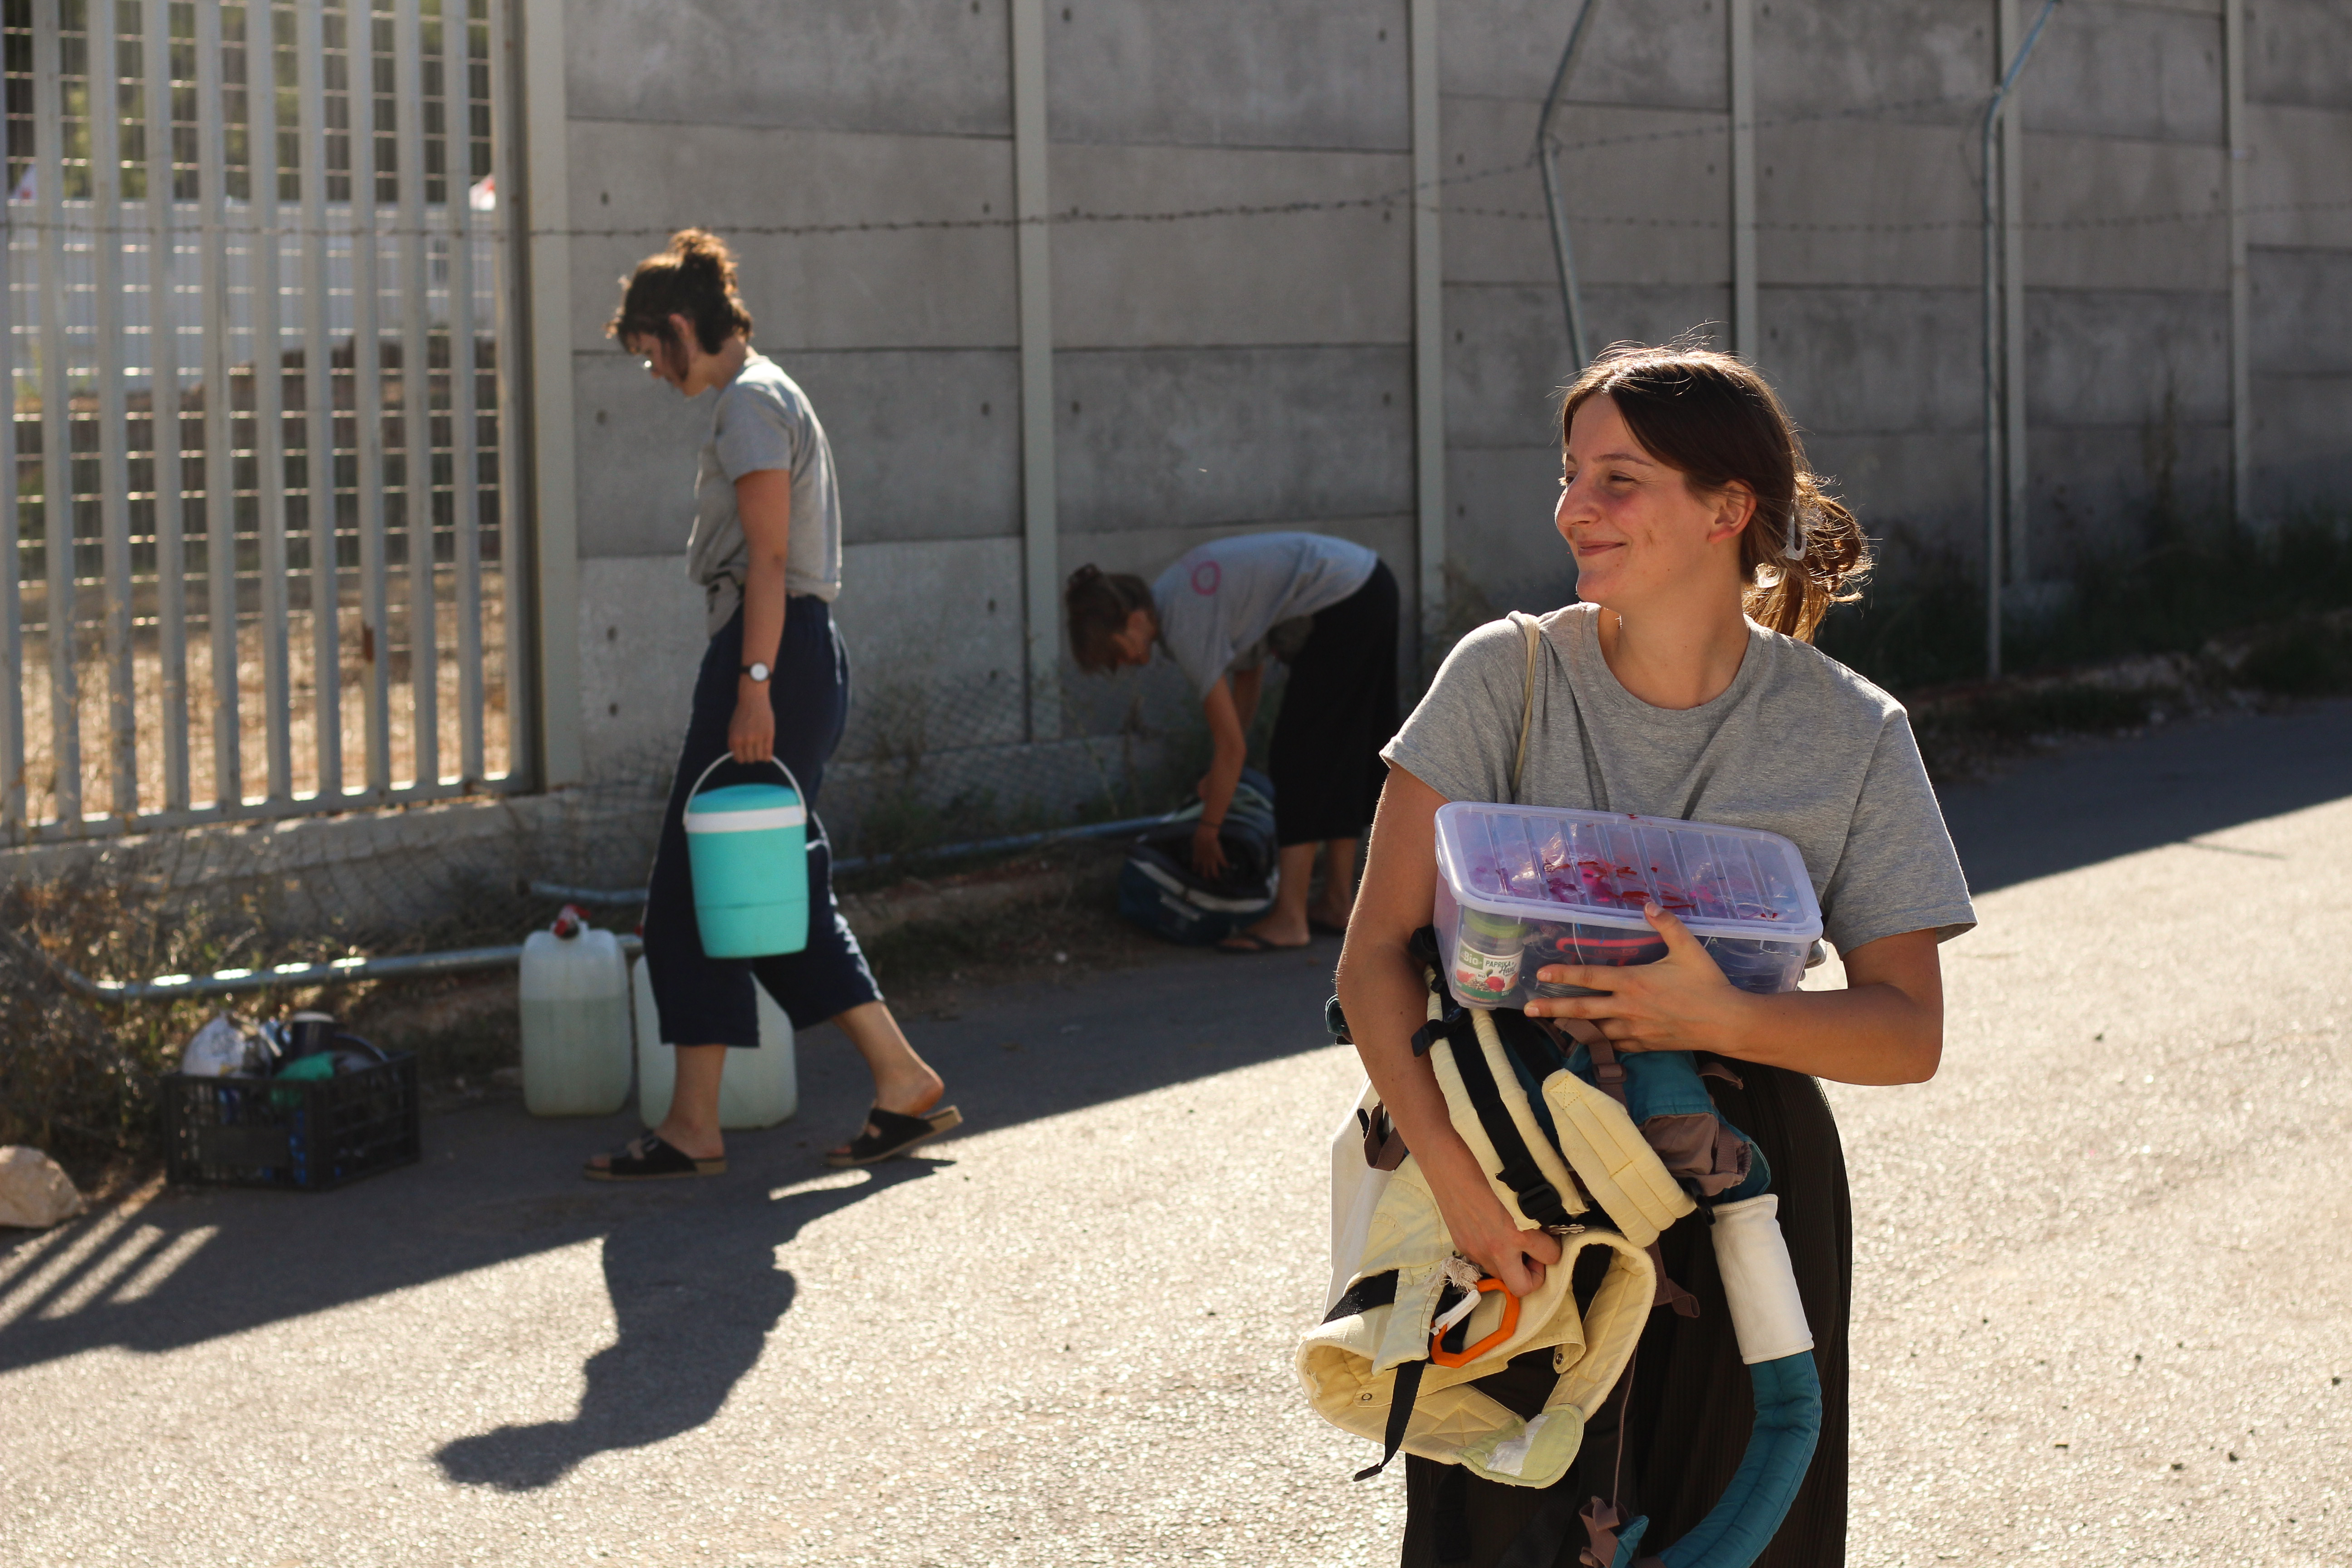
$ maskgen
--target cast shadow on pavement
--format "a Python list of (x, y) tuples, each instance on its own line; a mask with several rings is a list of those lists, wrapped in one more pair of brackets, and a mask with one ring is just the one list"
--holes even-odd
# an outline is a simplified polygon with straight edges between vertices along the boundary
[(2352, 795), (2352, 701), (2334, 700), (2298, 706), (2281, 712), (2183, 724), (2138, 738), (2069, 750), (2021, 764), (1989, 783), (1957, 785), (1941, 791), (1942, 805), (1973, 892), (1979, 894), (2168, 844), (2188, 842), (2232, 826), (2298, 810)]
[(646, 1447), (699, 1426), (716, 1415), (738, 1382), (757, 1363), (772, 1332), (793, 1303), (797, 1284), (773, 1256), (803, 1226), (881, 1191), (928, 1176), (944, 1162), (911, 1158), (877, 1167), (863, 1185), (791, 1194), (772, 1203), (731, 1207), (722, 1220), (689, 1227), (654, 1218), (618, 1226), (603, 1239), (603, 1274), (618, 1328), (615, 1341), (584, 1363), (586, 1384), (577, 1413), (568, 1420), (502, 1427), (449, 1442), (435, 1457), (450, 1480), (517, 1493), (551, 1486), (596, 1453)]
[[(629, 1184), (584, 1182), (580, 1162), (635, 1132), (636, 1118), (535, 1120), (511, 1094), (426, 1116), (422, 1163), (321, 1194), (228, 1189), (150, 1190), (43, 1234), (0, 1233), (0, 1373), (105, 1347), (157, 1354), (599, 1238), (621, 1340), (592, 1359), (583, 1407), (571, 1422), (501, 1429), (453, 1443), (441, 1457), (451, 1476), (518, 1489), (545, 1483), (590, 1453), (683, 1432), (715, 1412), (791, 1304), (793, 1282), (773, 1268), (773, 1250), (803, 1226), (928, 1172), (926, 1160), (887, 1163), (860, 1185), (830, 1187), (821, 1153), (862, 1121), (871, 1081), (837, 1031), (821, 1027), (801, 1038), (799, 1115), (773, 1129), (730, 1133), (730, 1173), (718, 1178)], [(1305, 953), (1233, 959), (1185, 953), (1139, 970), (1048, 984), (976, 988), (957, 1015), (904, 1019), (909, 1037), (942, 1073), (971, 1133), (982, 1133), (1328, 1046), (1321, 1018), (1338, 945), (1326, 939)], [(958, 1159), (961, 1134), (926, 1147), (926, 1154)], [(988, 1165), (964, 1156), (964, 1171), (985, 1182)], [(499, 1324), (482, 1323), (486, 1350), (496, 1344)]]

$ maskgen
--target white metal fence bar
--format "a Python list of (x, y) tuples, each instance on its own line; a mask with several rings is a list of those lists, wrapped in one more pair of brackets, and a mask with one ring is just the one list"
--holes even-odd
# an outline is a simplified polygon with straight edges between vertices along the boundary
[(284, 349), (281, 310), (279, 206), (282, 191), (278, 112), (275, 5), (271, 0), (247, 0), (246, 66), (247, 149), (251, 193), (247, 207), (251, 237), (248, 258), (253, 329), (253, 408), (257, 520), (268, 800), (285, 803), (292, 797), (288, 521), (283, 401)]
[[(0, 559), (5, 562), (5, 580), (0, 580), (0, 655), (5, 655), (7, 679), (0, 680), (0, 840), (24, 830), (26, 802), (23, 618), (21, 588), (23, 556), (19, 521), (25, 469), (15, 419), (16, 387), (14, 245), (0, 236), (0, 386), (7, 387), (12, 409), (0, 455), (5, 455), (9, 493), (0, 513)], [(0, 161), (0, 178), (7, 173), (5, 161)]]
[(323, 0), (310, 0), (298, 6), (298, 85), (300, 128), (299, 174), (302, 223), (304, 440), (301, 490), (308, 535), (313, 703), (318, 795), (331, 800), (342, 795), (340, 700), (341, 669), (333, 381), (327, 321), (330, 294), (326, 190), (329, 175)]
[(121, 312), (104, 306), (124, 296), (120, 27), (115, 0), (87, 0), (85, 45), (91, 224), (94, 377), (97, 388), (98, 503), (104, 578), (104, 640), (108, 668), (108, 721), (111, 810), (119, 817), (136, 816), (138, 793), (135, 678), (131, 650), (132, 583), (125, 398), (123, 392), (124, 334)]
[(44, 628), (48, 660), (53, 808), (59, 821), (76, 821), (81, 814), (79, 684), (75, 662), (76, 565), (64, 326), (65, 315), (63, 203), (63, 42), (56, 7), (37, 4), (34, 10), (35, 193), (40, 215), (41, 434), (45, 576)]
[(448, 289), (450, 449), (454, 563), (457, 577), (462, 778), (469, 783), (484, 776), (485, 756), (477, 391), (478, 366), (472, 251), (472, 85), (470, 0), (440, 0), (446, 202), (450, 226)]
[(425, 137), (424, 133), (421, 22), (418, 0), (394, 0), (394, 40), (400, 226), (403, 232), (400, 278), (404, 299), (400, 381), (404, 448), (402, 489), (408, 564), (407, 640), (413, 713), (414, 779), (422, 785), (439, 780), (437, 628), (434, 609), (436, 548), (433, 500), (428, 349), (425, 316), (428, 240), (424, 210)]
[[(520, 759), (532, 753), (536, 689), (529, 676), (526, 585), (527, 545), (518, 520), (521, 480), (515, 428), (505, 421), (504, 411), (519, 407), (516, 369), (520, 326), (513, 289), (499, 286), (493, 290), (494, 406), (500, 411), (497, 449), (498, 538), (504, 654), (503, 683), (509, 756)], [(512, 38), (505, 0), (480, 0), (485, 20), (484, 85), (489, 136), (489, 253), (506, 259), (520, 249), (508, 222), (516, 189), (515, 94), (508, 89), (520, 79), (520, 61), (509, 58)]]
[(378, 479), (383, 471), (383, 417), (378, 310), (380, 243), (373, 216), (380, 196), (377, 57), (373, 0), (348, 0), (353, 139), (352, 271), (356, 506), (361, 585), (362, 660), (366, 739), (366, 790), (381, 798), (391, 789), (390, 640), (388, 636), (383, 495)]
[(214, 800), (234, 805), (243, 800), (236, 602), (236, 488), (232, 447), (226, 216), (227, 189), (221, 0), (195, 0), (194, 58), (197, 118), (196, 197), (199, 205), (203, 386), (205, 565), (212, 699), (210, 706)]
[(0, 698), (0, 842), (288, 814), (520, 786), (529, 722), (513, 478), (509, 231), (498, 195), (509, 150), (504, 0), (0, 0), (16, 119), (0, 261), (0, 383), (13, 389), (7, 448), (17, 492), (0, 528), (0, 642), (9, 655)]
[(189, 721), (186, 679), (185, 510), (180, 361), (176, 199), (176, 78), (171, 7), (162, 0), (142, 0), (147, 200), (147, 287), (150, 320), (151, 451), (153, 530), (157, 582), (163, 800), (165, 810), (184, 811), (190, 805)]

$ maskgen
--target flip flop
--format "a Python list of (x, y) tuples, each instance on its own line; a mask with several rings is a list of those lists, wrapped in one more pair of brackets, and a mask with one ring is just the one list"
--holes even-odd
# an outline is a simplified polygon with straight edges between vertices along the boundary
[(728, 1165), (724, 1156), (701, 1160), (687, 1154), (650, 1131), (608, 1154), (606, 1165), (584, 1164), (583, 1173), (588, 1179), (608, 1181), (643, 1181), (719, 1175), (724, 1173)]
[(1283, 945), (1272, 942), (1248, 931), (1235, 932), (1213, 944), (1214, 951), (1232, 955), (1244, 955), (1300, 951), (1309, 944)]
[(955, 1106), (944, 1107), (919, 1116), (895, 1112), (876, 1106), (869, 1109), (867, 1122), (845, 1151), (829, 1151), (824, 1157), (827, 1165), (837, 1169), (870, 1165), (904, 1153), (920, 1143), (961, 1125), (962, 1118)]

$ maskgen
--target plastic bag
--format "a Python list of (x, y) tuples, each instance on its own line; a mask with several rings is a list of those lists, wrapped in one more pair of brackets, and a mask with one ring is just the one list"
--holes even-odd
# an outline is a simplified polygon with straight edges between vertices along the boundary
[(265, 1071), (271, 1053), (249, 1023), (227, 1013), (215, 1016), (197, 1030), (184, 1048), (179, 1071), (189, 1076), (217, 1077), (253, 1075)]

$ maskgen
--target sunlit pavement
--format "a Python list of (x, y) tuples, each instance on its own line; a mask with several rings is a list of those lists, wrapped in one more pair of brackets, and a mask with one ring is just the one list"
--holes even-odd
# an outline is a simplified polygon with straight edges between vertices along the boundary
[[(1356, 1083), (1354, 1062), (1319, 1039), (1333, 942), (1298, 957), (1193, 958), (1129, 974), (992, 994), (915, 1031), (971, 1120), (967, 1133), (868, 1175), (824, 1173), (816, 1152), (857, 1119), (861, 1075), (828, 1033), (803, 1039), (803, 1110), (778, 1130), (736, 1136), (726, 1178), (621, 1190), (580, 1182), (576, 1163), (630, 1123), (535, 1121), (500, 1102), (428, 1121), (426, 1163), (326, 1195), (207, 1192), (124, 1205), (0, 1253), (0, 1558), (12, 1564), (810, 1563), (1370, 1563), (1393, 1558), (1402, 1483), (1349, 1484), (1364, 1448), (1307, 1416), (1286, 1369), (1291, 1341), (1319, 1312), (1328, 1219), (1324, 1141)], [(1944, 1072), (1914, 1089), (1833, 1089), (1853, 1173), (1858, 1226), (1853, 1563), (2339, 1563), (2352, 1557), (2352, 1281), (2344, 1152), (2352, 1146), (2352, 706), (2339, 704), (2070, 753), (1948, 799), (1985, 926), (1946, 950), (1951, 1024)]]

